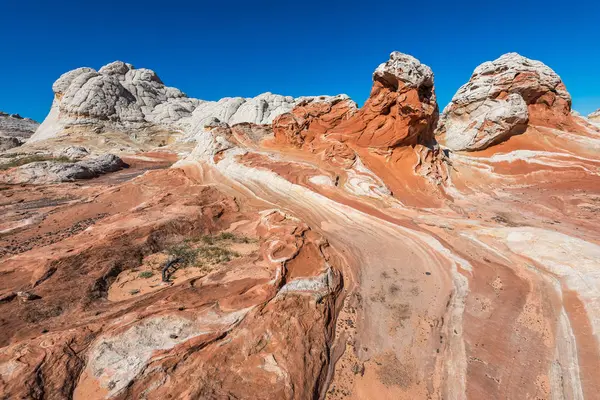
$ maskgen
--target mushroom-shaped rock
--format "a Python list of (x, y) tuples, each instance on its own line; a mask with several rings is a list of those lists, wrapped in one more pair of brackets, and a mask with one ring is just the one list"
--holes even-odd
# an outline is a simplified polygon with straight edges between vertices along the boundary
[(476, 151), (481, 150), (504, 140), (513, 135), (524, 132), (531, 116), (535, 114), (548, 112), (559, 117), (567, 117), (571, 109), (571, 98), (559, 76), (551, 69), (541, 62), (526, 58), (516, 53), (508, 53), (493, 61), (484, 63), (476, 68), (468, 83), (462, 86), (455, 95), (449, 105), (444, 109), (437, 134), (440, 141), (452, 150)]
[(434, 87), (434, 77), (431, 69), (412, 56), (397, 52), (392, 52), (388, 61), (378, 66), (373, 75), (373, 84), (370, 96), (363, 107), (346, 122), (338, 126), (333, 132), (339, 135), (340, 139), (354, 141), (358, 146), (382, 150), (387, 150), (406, 145), (429, 144), (433, 141), (433, 132), (438, 116), (438, 109)]

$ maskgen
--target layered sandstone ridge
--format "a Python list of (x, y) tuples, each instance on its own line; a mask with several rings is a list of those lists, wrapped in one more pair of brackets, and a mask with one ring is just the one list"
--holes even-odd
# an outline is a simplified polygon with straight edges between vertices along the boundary
[(568, 118), (571, 108), (571, 98), (559, 76), (551, 69), (540, 61), (531, 60), (516, 53), (508, 53), (493, 61), (484, 63), (477, 67), (468, 82), (460, 88), (443, 112), (437, 137), (450, 149), (471, 151), (480, 150), (502, 141), (511, 136), (525, 131), (530, 118), (535, 117), (543, 122), (547, 118), (545, 114), (550, 114), (552, 119)]
[[(319, 158), (335, 168), (340, 168), (338, 178), (347, 174), (347, 182), (354, 182), (366, 178), (370, 183), (365, 182), (351, 187), (371, 188), (363, 192), (372, 197), (403, 191), (404, 186), (416, 183), (401, 178), (414, 175), (425, 176), (431, 183), (438, 184), (447, 178), (446, 167), (433, 135), (438, 119), (438, 109), (434, 85), (434, 76), (430, 68), (412, 56), (398, 52), (392, 52), (386, 62), (379, 65), (373, 73), (373, 84), (368, 101), (358, 110), (354, 103), (344, 99), (328, 103), (316, 102), (299, 106), (275, 119), (273, 126), (276, 143), (304, 149), (311, 153), (318, 154)], [(429, 191), (427, 185), (417, 184), (424, 191)]]
[(24, 118), (17, 114), (8, 114), (0, 111), (0, 136), (24, 138), (22, 139), (28, 138), (32, 135), (40, 124), (37, 122), (29, 118)]
[(595, 122), (600, 122), (600, 109), (599, 109), (594, 112), (588, 115), (588, 119), (589, 119)]
[(249, 122), (259, 124), (270, 124), (276, 116), (289, 111), (298, 104), (318, 100), (328, 100), (329, 96), (302, 97), (296, 98), (269, 93), (265, 93), (253, 98), (224, 98), (218, 101), (207, 101), (191, 98), (176, 88), (165, 86), (154, 71), (143, 68), (136, 69), (132, 65), (116, 60), (97, 71), (91, 68), (79, 68), (63, 74), (53, 85), (54, 99), (50, 113), (30, 141), (34, 142), (54, 137), (67, 127), (82, 126), (123, 130), (132, 130), (146, 128), (150, 126), (162, 126), (183, 131), (187, 136), (191, 136), (206, 123), (214, 118), (230, 124)]
[(17, 114), (8, 114), (0, 111), (0, 152), (8, 150), (12, 148), (20, 146), (28, 138), (35, 132), (39, 125), (39, 123), (29, 118), (24, 118)]

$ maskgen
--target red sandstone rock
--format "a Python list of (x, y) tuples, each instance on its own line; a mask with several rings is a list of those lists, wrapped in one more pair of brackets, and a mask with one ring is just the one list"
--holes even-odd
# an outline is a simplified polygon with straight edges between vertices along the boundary
[[(3, 185), (0, 191), (0, 324), (0, 398), (90, 399), (241, 398), (261, 399), (594, 398), (600, 389), (596, 371), (600, 370), (599, 340), (600, 190), (600, 130), (582, 118), (567, 116), (561, 86), (552, 86), (551, 95), (531, 88), (533, 76), (514, 76), (504, 82), (520, 92), (503, 91), (493, 100), (504, 101), (514, 94), (527, 103), (527, 129), (485, 149), (468, 153), (443, 151), (431, 142), (437, 109), (427, 68), (410, 57), (396, 54), (375, 71), (372, 97), (358, 112), (349, 101), (306, 103), (268, 125), (212, 123), (195, 133), (196, 147), (192, 152), (183, 143), (168, 147), (186, 155), (170, 169), (142, 173), (176, 160), (174, 153), (121, 155), (131, 168), (82, 183), (30, 186)], [(187, 261), (195, 252), (197, 261), (176, 266), (167, 285), (161, 282), (161, 267), (175, 254)]]
[(437, 122), (438, 112), (433, 79), (433, 74), (430, 68), (413, 57), (397, 52), (393, 52), (388, 61), (377, 68), (373, 75), (373, 86), (369, 98), (361, 109), (349, 120), (338, 126), (332, 133), (344, 141), (349, 140), (362, 147), (385, 151), (400, 146), (419, 144), (431, 144), (433, 137), (433, 131)]

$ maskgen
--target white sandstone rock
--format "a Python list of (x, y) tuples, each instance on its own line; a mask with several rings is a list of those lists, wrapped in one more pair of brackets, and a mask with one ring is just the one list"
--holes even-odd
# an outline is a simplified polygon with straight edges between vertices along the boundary
[(418, 88), (423, 86), (428, 87), (433, 87), (434, 77), (433, 73), (430, 67), (421, 63), (418, 59), (406, 54), (395, 51), (390, 54), (389, 60), (379, 65), (373, 73), (373, 81), (382, 81), (391, 86), (398, 86), (399, 81), (403, 82), (406, 86), (411, 87)]
[(23, 118), (17, 114), (8, 114), (0, 111), (0, 136), (9, 137), (16, 137), (24, 139), (29, 138), (36, 130), (41, 125), (37, 122), (28, 118)]
[(291, 111), (299, 102), (312, 101), (333, 101), (341, 96), (332, 97), (328, 96), (295, 98), (268, 93), (264, 93), (254, 98), (224, 98), (218, 101), (206, 101), (189, 98), (178, 89), (165, 86), (154, 71), (142, 68), (136, 69), (130, 64), (117, 61), (103, 67), (98, 71), (88, 68), (79, 68), (64, 74), (52, 85), (55, 96), (51, 110), (46, 119), (29, 141), (33, 142), (54, 137), (67, 127), (92, 125), (96, 127), (106, 127), (119, 130), (142, 129), (152, 125), (164, 126), (184, 133), (182, 140), (192, 140), (197, 133), (202, 131), (205, 125), (215, 118), (224, 123), (231, 124), (246, 122), (258, 124), (270, 124), (278, 115)]
[(107, 173), (117, 171), (128, 166), (119, 158), (112, 154), (104, 154), (97, 157), (91, 158), (76, 162), (66, 163), (51, 161), (34, 162), (17, 167), (0, 174), (0, 182), (7, 184), (43, 184), (63, 182), (68, 182), (81, 179), (91, 179)]
[(542, 104), (552, 108), (561, 113), (569, 114), (571, 106), (571, 98), (560, 78), (554, 71), (541, 62), (528, 59), (516, 53), (508, 53), (493, 61), (484, 63), (477, 67), (469, 81), (459, 89), (448, 106), (444, 109), (437, 134), (449, 149), (471, 151), (480, 150), (503, 140), (512, 135), (522, 133), (528, 121), (528, 106), (534, 104)]

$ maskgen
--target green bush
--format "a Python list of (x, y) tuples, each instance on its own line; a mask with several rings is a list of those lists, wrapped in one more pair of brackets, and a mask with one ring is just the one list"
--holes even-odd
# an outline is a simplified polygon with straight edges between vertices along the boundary
[(199, 250), (191, 247), (188, 243), (182, 243), (184, 244), (175, 245), (167, 249), (167, 252), (171, 257), (179, 259), (178, 265), (184, 268), (195, 264), (197, 259)]
[(141, 278), (149, 278), (153, 276), (155, 274), (151, 271), (142, 271), (144, 272), (140, 272), (138, 276)]
[(212, 264), (215, 263), (227, 262), (236, 257), (240, 257), (240, 254), (236, 252), (215, 244), (220, 239), (210, 236), (202, 236), (201, 240), (204, 244), (197, 247), (192, 247), (189, 242), (185, 241), (184, 243), (173, 246), (167, 249), (167, 253), (173, 258), (179, 259), (177, 265), (183, 268), (197, 264), (199, 259), (204, 262)]

